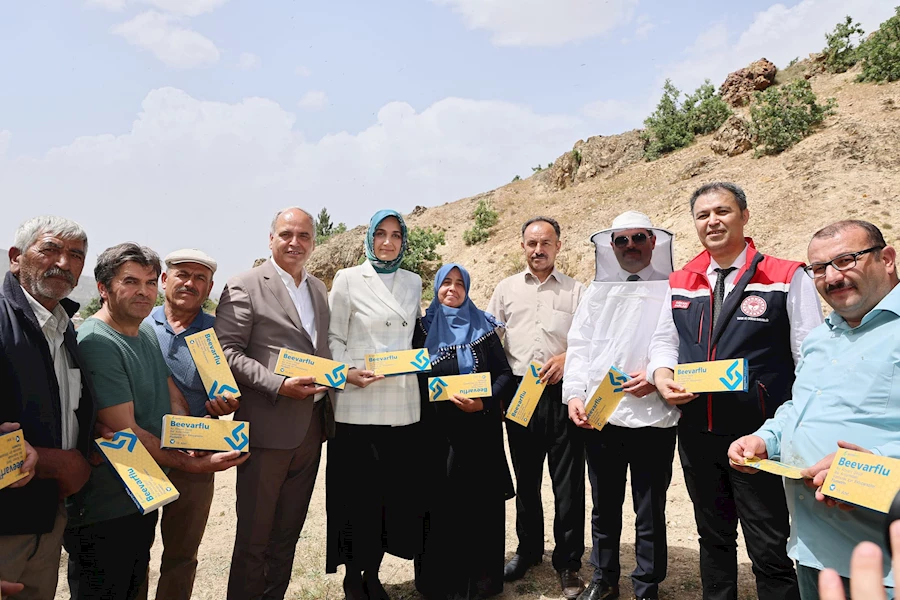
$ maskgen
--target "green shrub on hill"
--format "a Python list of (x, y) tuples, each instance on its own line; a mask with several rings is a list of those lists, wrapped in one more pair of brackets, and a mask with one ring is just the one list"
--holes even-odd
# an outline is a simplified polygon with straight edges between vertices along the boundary
[(666, 153), (688, 146), (693, 142), (695, 135), (702, 135), (717, 130), (733, 112), (717, 93), (708, 80), (691, 95), (686, 96), (683, 103), (678, 102), (681, 92), (667, 79), (664, 84), (662, 96), (655, 111), (644, 121), (645, 129), (642, 134), (646, 142), (644, 156), (649, 160), (654, 160)]
[(751, 108), (751, 132), (757, 137), (756, 156), (779, 153), (795, 144), (810, 134), (826, 117), (834, 112), (835, 101), (832, 97), (823, 104), (819, 104), (809, 82), (803, 78), (783, 85), (771, 87), (763, 92), (756, 92), (754, 102)]
[(473, 227), (464, 231), (463, 236), (464, 243), (469, 246), (486, 241), (490, 236), (490, 228), (494, 226), (498, 221), (499, 215), (491, 206), (488, 201), (482, 199), (478, 203), (473, 213), (474, 223)]
[[(823, 51), (825, 69), (832, 73), (843, 73), (856, 64), (860, 58), (860, 43), (864, 32), (859, 23), (853, 23), (851, 16), (846, 16), (844, 21), (836, 25), (832, 33), (826, 35), (826, 47)], [(854, 44), (854, 37), (857, 42)]]
[(873, 33), (871, 37), (862, 44), (860, 51), (862, 63), (862, 71), (859, 77), (859, 81), (866, 82), (891, 82), (900, 80), (900, 6), (897, 6), (895, 15), (880, 25), (879, 29)]

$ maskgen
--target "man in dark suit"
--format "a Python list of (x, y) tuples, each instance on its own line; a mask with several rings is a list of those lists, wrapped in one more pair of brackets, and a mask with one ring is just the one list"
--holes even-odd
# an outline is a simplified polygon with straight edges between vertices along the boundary
[(251, 422), (251, 458), (237, 470), (237, 530), (228, 588), (228, 600), (283, 599), (290, 580), (295, 549), (307, 512), (320, 460), (322, 443), (334, 430), (333, 396), (309, 377), (286, 378), (273, 372), (281, 347), (330, 359), (328, 343), (329, 312), (326, 287), (320, 280), (306, 273), (305, 265), (315, 246), (315, 220), (304, 210), (294, 207), (278, 212), (272, 223), (269, 240), (272, 257), (255, 269), (234, 276), (226, 283), (217, 309), (215, 329), (243, 397), (234, 419)]

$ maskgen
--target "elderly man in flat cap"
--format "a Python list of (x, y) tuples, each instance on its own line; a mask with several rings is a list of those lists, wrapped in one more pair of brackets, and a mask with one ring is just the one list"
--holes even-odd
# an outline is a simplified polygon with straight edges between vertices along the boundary
[[(204, 252), (194, 249), (183, 249), (172, 252), (165, 258), (166, 270), (160, 277), (165, 297), (164, 304), (155, 308), (145, 321), (153, 327), (166, 363), (171, 371), (173, 380), (188, 402), (191, 415), (197, 417), (217, 417), (232, 413), (238, 407), (238, 400), (221, 397), (210, 400), (187, 346), (185, 337), (214, 327), (215, 317), (201, 310), (212, 288), (217, 262)], [(190, 600), (197, 566), (198, 548), (205, 530), (214, 491), (214, 473), (193, 473), (172, 469), (168, 476), (180, 493), (180, 498), (162, 509), (161, 530), (164, 547), (156, 598), (160, 600)], [(146, 599), (146, 589), (139, 596)]]

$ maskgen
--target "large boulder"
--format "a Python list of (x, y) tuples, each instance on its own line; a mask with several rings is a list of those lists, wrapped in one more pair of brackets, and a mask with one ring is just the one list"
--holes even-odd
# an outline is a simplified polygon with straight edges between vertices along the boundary
[(763, 58), (752, 63), (747, 67), (738, 70), (729, 74), (719, 90), (722, 98), (733, 107), (738, 107), (746, 105), (752, 97), (753, 92), (765, 90), (774, 83), (777, 67), (771, 62)]
[(581, 159), (575, 178), (578, 183), (594, 177), (601, 176), (607, 177), (619, 173), (627, 166), (643, 160), (646, 141), (642, 136), (641, 130), (634, 130), (620, 134), (609, 136), (593, 136), (584, 141), (577, 141), (573, 151), (579, 154)]
[(306, 265), (308, 272), (322, 280), (330, 290), (334, 277), (338, 270), (359, 265), (365, 254), (364, 246), (366, 226), (358, 226), (344, 233), (334, 235), (321, 245), (317, 246)]
[(711, 150), (717, 154), (730, 156), (736, 156), (751, 149), (754, 144), (754, 137), (751, 132), (750, 125), (746, 120), (737, 115), (731, 115), (713, 136), (710, 146)]

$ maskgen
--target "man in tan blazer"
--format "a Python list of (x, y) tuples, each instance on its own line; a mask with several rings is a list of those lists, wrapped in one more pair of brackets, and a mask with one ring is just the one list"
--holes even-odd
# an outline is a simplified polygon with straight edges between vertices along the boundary
[(242, 395), (241, 405), (233, 418), (250, 422), (251, 457), (237, 473), (237, 530), (228, 587), (227, 600), (283, 599), (290, 580), (295, 547), (304, 524), (320, 460), (322, 443), (334, 430), (333, 394), (306, 377), (286, 378), (273, 372), (281, 348), (331, 358), (328, 342), (329, 312), (326, 287), (319, 279), (307, 274), (304, 267), (315, 246), (315, 220), (304, 210), (294, 207), (276, 213), (268, 239), (272, 257), (260, 266), (232, 277), (226, 284), (217, 309), (215, 329)]

